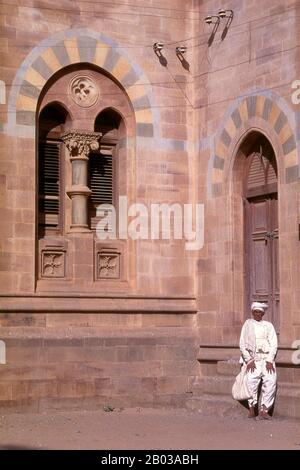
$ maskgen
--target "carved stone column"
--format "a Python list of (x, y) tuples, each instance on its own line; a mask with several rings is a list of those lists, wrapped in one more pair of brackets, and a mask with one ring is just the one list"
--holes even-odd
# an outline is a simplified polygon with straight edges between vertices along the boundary
[(72, 187), (67, 189), (67, 193), (72, 202), (72, 216), (71, 229), (72, 231), (81, 232), (88, 231), (88, 198), (91, 193), (91, 191), (88, 186), (88, 156), (91, 151), (95, 151), (99, 149), (99, 140), (102, 134), (101, 133), (85, 132), (78, 130), (71, 130), (62, 135), (62, 139), (68, 149), (72, 168)]

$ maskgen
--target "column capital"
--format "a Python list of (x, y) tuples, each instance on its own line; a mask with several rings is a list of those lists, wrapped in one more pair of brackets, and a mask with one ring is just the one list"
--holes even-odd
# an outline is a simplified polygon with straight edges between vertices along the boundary
[(91, 151), (97, 151), (99, 148), (99, 140), (103, 133), (95, 132), (87, 132), (80, 130), (71, 130), (61, 135), (61, 137), (67, 148), (69, 152), (71, 158), (86, 159)]

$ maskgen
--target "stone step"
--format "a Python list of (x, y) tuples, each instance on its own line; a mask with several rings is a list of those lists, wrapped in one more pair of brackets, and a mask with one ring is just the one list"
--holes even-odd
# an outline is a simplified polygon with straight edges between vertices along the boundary
[(187, 400), (186, 407), (191, 410), (196, 411), (204, 415), (214, 415), (222, 417), (225, 416), (240, 416), (247, 415), (247, 410), (239, 403), (234, 400), (229, 396), (225, 395), (216, 395), (214, 396), (206, 394), (202, 394), (201, 396), (194, 396)]
[(289, 417), (293, 418), (300, 419), (300, 398), (299, 387), (298, 390), (290, 391), (288, 395), (288, 391), (285, 391), (285, 394), (278, 393), (276, 397), (275, 406), (275, 411), (276, 415), (285, 417)]
[[(240, 416), (247, 416), (247, 410), (242, 404), (234, 400), (230, 396), (222, 395), (211, 395), (203, 394), (200, 396), (194, 396), (189, 399), (186, 404), (186, 408), (199, 412), (204, 415), (231, 416), (235, 417)], [(300, 396), (295, 397), (291, 401), (291, 397), (280, 395), (276, 398), (273, 418), (280, 417), (298, 419), (300, 420)]]
[(234, 377), (226, 376), (225, 375), (221, 376), (217, 376), (203, 377), (196, 383), (193, 389), (194, 394), (198, 396), (203, 394), (222, 395), (227, 395), (227, 394), (231, 395), (231, 391), (234, 381)]
[[(196, 382), (193, 388), (193, 394), (197, 396), (201, 396), (202, 394), (221, 395), (231, 395), (232, 386), (236, 377), (234, 376), (219, 375), (221, 376), (211, 376), (202, 378)], [(294, 399), (295, 398), (300, 397), (300, 388), (298, 384), (294, 384), (283, 382), (278, 382), (277, 389), (277, 396), (289, 397)]]
[(283, 396), (287, 398), (298, 398), (300, 401), (300, 388), (299, 384), (295, 384), (283, 382), (278, 382), (277, 387), (277, 395), (279, 396)]
[[(277, 366), (277, 371), (278, 379), (282, 382), (290, 383), (294, 383), (300, 385), (300, 376), (299, 369), (292, 367), (287, 367)], [(217, 365), (217, 373), (220, 375), (230, 376), (234, 377), (239, 373), (240, 369), (240, 365), (237, 360), (229, 360), (227, 361), (218, 361)]]
[(278, 380), (282, 382), (294, 384), (300, 387), (300, 370), (299, 366), (297, 367), (277, 367), (277, 372)]
[[(240, 414), (240, 410), (244, 412), (243, 407), (240, 403), (232, 399), (231, 394), (231, 388), (234, 379), (226, 376), (210, 377), (199, 380), (193, 390), (193, 396), (187, 403), (188, 408), (200, 411), (201, 413), (214, 414), (222, 416)], [(275, 415), (279, 416), (292, 418), (294, 417), (300, 419), (300, 385), (280, 382), (278, 384), (275, 406)]]

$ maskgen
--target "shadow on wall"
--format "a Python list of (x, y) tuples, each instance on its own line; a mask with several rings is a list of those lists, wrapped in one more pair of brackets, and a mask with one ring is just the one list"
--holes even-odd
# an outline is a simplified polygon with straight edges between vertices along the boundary
[(2, 340), (0, 340), (0, 364), (6, 364), (6, 346), (4, 341)]
[(0, 104), (6, 104), (6, 89), (5, 82), (1, 80), (0, 81)]

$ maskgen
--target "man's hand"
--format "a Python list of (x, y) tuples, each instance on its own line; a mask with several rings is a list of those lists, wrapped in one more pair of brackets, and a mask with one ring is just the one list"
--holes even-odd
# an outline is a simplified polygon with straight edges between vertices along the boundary
[(273, 374), (271, 373), (275, 373), (275, 370), (272, 362), (270, 362), (266, 361), (266, 368), (267, 372)]
[(246, 370), (246, 372), (252, 371), (250, 372), (255, 372), (253, 371), (257, 368), (256, 367), (254, 360), (250, 361), (247, 365)]

